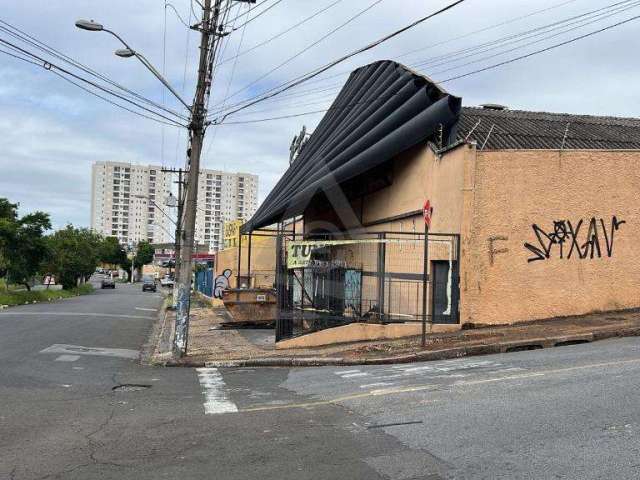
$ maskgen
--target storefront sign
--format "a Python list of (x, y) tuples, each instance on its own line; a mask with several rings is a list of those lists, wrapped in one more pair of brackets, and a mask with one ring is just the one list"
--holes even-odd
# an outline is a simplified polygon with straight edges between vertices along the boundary
[(311, 258), (313, 251), (321, 248), (344, 245), (364, 244), (397, 243), (406, 243), (406, 240), (396, 239), (368, 239), (364, 240), (347, 240), (293, 241), (287, 244), (287, 269), (294, 269), (316, 267), (328, 268), (333, 267), (346, 267), (345, 261), (333, 260), (329, 261), (313, 260)]

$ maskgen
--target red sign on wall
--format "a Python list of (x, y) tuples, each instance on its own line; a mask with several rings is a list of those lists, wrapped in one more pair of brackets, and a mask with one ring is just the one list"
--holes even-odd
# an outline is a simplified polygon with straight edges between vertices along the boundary
[(432, 218), (433, 208), (431, 205), (430, 200), (427, 199), (424, 204), (422, 209), (423, 215), (424, 220), (427, 227), (430, 227)]

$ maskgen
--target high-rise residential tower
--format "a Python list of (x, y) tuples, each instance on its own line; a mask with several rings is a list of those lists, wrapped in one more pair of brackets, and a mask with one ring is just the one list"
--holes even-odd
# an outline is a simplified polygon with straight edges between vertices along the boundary
[[(166, 205), (170, 193), (177, 194), (176, 184), (177, 176), (171, 173), (163, 173), (161, 166), (148, 166), (117, 162), (96, 162), (92, 169), (91, 229), (106, 236), (115, 236), (124, 244), (146, 240), (157, 244), (174, 242), (176, 210)], [(202, 170), (199, 180), (198, 205), (196, 216), (195, 243), (208, 245), (211, 253), (223, 248), (223, 229), (225, 221), (247, 220), (256, 212), (258, 197), (258, 176), (250, 174), (225, 172), (214, 170)]]

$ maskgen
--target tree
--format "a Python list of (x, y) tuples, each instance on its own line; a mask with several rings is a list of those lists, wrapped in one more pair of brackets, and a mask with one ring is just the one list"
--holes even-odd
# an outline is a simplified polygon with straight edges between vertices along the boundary
[(106, 237), (102, 239), (99, 249), (99, 260), (103, 263), (114, 265), (125, 266), (128, 262), (126, 253), (116, 237)]
[(6, 276), (8, 282), (24, 285), (30, 291), (30, 284), (48, 255), (47, 243), (44, 238), (45, 231), (51, 228), (49, 215), (43, 212), (35, 212), (18, 218), (17, 211), (18, 204), (11, 204), (6, 198), (0, 198), (0, 276)]
[(14, 240), (12, 234), (15, 222), (17, 219), (17, 212), (18, 204), (12, 204), (5, 198), (0, 198), (0, 278), (5, 277), (7, 273), (8, 262), (6, 252), (7, 244)]
[(140, 268), (145, 265), (152, 263), (154, 257), (155, 249), (148, 241), (142, 241), (138, 243), (134, 264), (136, 268)]
[(99, 255), (102, 244), (102, 238), (98, 235), (85, 228), (76, 228), (68, 224), (65, 229), (59, 230), (47, 238), (50, 252), (50, 256), (46, 265), (50, 273), (54, 274), (65, 289), (73, 288), (81, 281), (86, 281), (94, 272), (99, 262)]

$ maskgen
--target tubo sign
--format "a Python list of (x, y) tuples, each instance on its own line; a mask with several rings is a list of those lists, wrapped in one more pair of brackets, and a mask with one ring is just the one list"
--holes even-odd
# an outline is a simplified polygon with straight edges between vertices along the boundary
[(432, 215), (433, 211), (433, 207), (432, 207), (429, 199), (427, 199), (424, 204), (423, 207), (422, 211), (424, 220), (427, 227), (431, 226)]
[(288, 269), (306, 268), (310, 263), (311, 257), (311, 253), (313, 249), (312, 245), (293, 242), (288, 245), (287, 252), (287, 265)]

